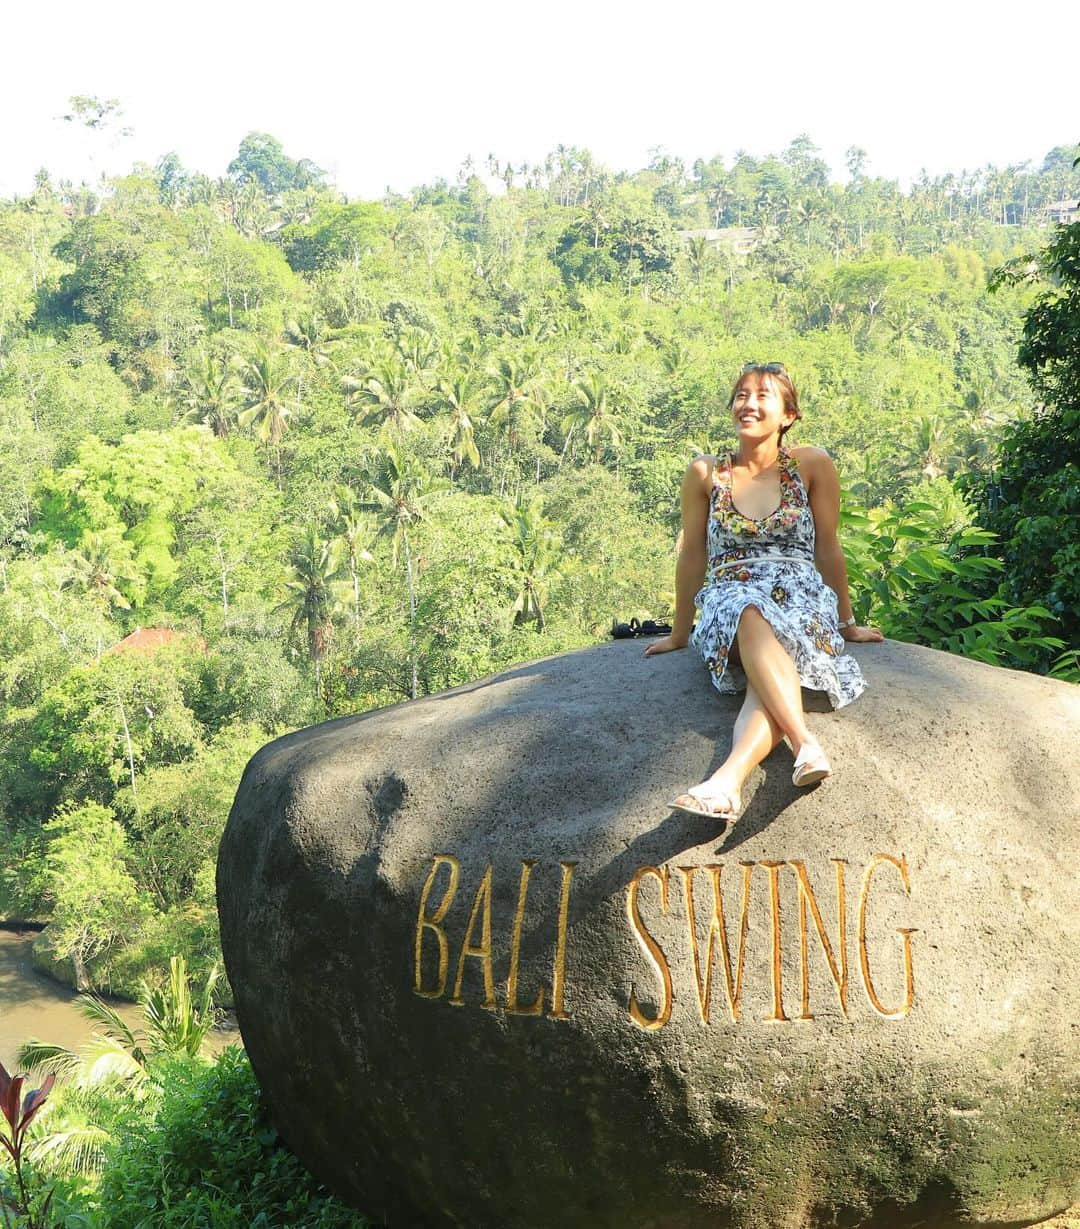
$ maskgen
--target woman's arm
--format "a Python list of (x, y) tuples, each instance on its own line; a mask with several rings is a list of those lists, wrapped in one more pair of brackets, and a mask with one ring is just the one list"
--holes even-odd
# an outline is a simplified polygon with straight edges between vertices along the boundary
[[(815, 524), (815, 563), (825, 582), (837, 596), (839, 620), (843, 623), (853, 618), (845, 559), (838, 535), (840, 508), (840, 485), (836, 469), (830, 456), (823, 449), (804, 447), (798, 449), (797, 460), (806, 481), (810, 505)], [(840, 629), (844, 639), (851, 641), (879, 641), (884, 638), (878, 629), (851, 624)]]
[(682, 528), (681, 543), (676, 566), (676, 603), (671, 635), (650, 643), (646, 650), (647, 655), (683, 648), (688, 644), (694, 620), (694, 597), (703, 584), (707, 562), (707, 530), (710, 483), (714, 461), (711, 457), (701, 456), (692, 461), (684, 476), (681, 493)]

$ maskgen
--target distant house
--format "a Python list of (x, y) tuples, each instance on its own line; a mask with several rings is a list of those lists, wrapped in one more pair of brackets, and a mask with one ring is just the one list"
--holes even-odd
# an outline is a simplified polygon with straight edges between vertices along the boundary
[(187, 641), (202, 652), (206, 652), (206, 642), (201, 638), (167, 628), (153, 628), (145, 629), (137, 626), (136, 630), (105, 651), (106, 653), (133, 652), (146, 654), (155, 652), (163, 647)]
[(1045, 206), (1044, 211), (1045, 220), (1049, 223), (1069, 224), (1080, 220), (1080, 201), (1075, 198), (1052, 202)]
[(759, 228), (745, 227), (726, 227), (724, 228), (704, 228), (681, 230), (677, 232), (684, 243), (697, 238), (704, 238), (708, 246), (715, 250), (728, 252), (735, 255), (744, 256), (750, 253), (760, 242)]

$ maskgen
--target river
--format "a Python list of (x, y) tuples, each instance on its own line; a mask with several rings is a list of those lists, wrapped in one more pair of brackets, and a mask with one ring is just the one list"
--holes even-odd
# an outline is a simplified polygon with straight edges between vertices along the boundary
[[(75, 1005), (76, 993), (35, 970), (31, 958), (31, 944), (36, 936), (34, 932), (0, 930), (0, 1059), (9, 1072), (13, 1072), (16, 1050), (31, 1038), (77, 1050), (90, 1039), (95, 1025), (80, 1014)], [(145, 1022), (140, 1008), (131, 1002), (108, 1000), (132, 1029), (142, 1027)], [(207, 1049), (215, 1054), (231, 1042), (240, 1042), (240, 1035), (234, 1028), (214, 1029), (208, 1039)]]

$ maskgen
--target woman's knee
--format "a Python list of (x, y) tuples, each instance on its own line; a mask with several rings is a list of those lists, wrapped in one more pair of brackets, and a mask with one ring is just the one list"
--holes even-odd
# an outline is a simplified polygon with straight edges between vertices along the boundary
[(769, 627), (767, 621), (759, 608), (753, 605), (748, 605), (741, 611), (736, 629), (736, 635), (752, 634), (759, 631), (764, 627)]

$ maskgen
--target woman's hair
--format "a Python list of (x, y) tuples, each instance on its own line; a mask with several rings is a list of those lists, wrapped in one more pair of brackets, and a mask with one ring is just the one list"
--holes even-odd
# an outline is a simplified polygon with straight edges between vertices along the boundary
[(732, 390), (728, 403), (729, 413), (733, 408), (735, 398), (745, 378), (754, 374), (768, 378), (780, 392), (784, 409), (793, 413), (793, 422), (780, 428), (781, 439), (793, 423), (802, 419), (802, 412), (799, 405), (797, 390), (782, 363), (750, 363), (744, 367)]

